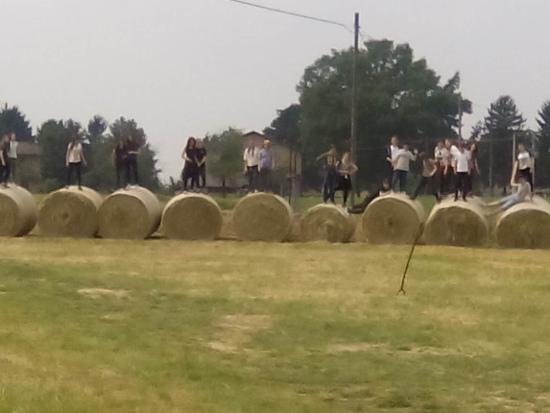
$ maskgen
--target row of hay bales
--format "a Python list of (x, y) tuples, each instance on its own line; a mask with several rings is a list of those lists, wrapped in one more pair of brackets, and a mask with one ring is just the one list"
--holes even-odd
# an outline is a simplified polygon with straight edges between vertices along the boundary
[[(71, 187), (52, 192), (37, 209), (33, 196), (22, 187), (13, 186), (0, 192), (0, 236), (20, 236), (28, 234), (38, 222), (39, 232), (46, 236), (83, 238), (96, 236), (114, 239), (145, 239), (158, 231), (167, 238), (190, 240), (214, 240), (220, 238), (223, 222), (221, 209), (211, 197), (199, 194), (175, 196), (163, 209), (155, 195), (146, 189), (138, 187), (118, 191), (105, 198), (91, 189)], [(550, 248), (550, 204), (540, 198), (517, 205), (504, 213), (493, 223), (488, 218), (485, 204), (475, 197), (467, 202), (446, 200), (436, 205), (428, 217), (420, 204), (403, 195), (391, 194), (377, 199), (369, 205), (362, 218), (362, 229), (367, 241), (374, 244), (408, 244), (422, 237), (425, 243), (435, 245), (468, 246), (485, 246), (493, 234), (499, 246), (509, 248)], [(245, 241), (283, 242), (288, 239), (293, 227), (294, 216), (290, 205), (282, 198), (271, 194), (259, 193), (247, 196), (238, 203), (233, 212), (233, 225), (237, 239)], [(343, 243), (350, 241), (356, 232), (357, 220), (342, 208), (332, 205), (317, 205), (300, 217), (300, 239), (305, 242), (320, 240)]]

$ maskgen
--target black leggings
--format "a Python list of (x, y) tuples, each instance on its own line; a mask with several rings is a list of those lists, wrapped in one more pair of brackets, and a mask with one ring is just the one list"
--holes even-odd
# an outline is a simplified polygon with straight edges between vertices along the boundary
[(203, 166), (199, 167), (198, 171), (197, 180), (197, 186), (200, 188), (206, 188), (206, 168), (203, 164)]
[(431, 191), (434, 196), (435, 196), (436, 200), (439, 200), (439, 196), (436, 188), (435, 181), (435, 176), (431, 176), (433, 177), (422, 177), (419, 184), (416, 189), (413, 196), (413, 199), (416, 199), (420, 193), (426, 186), (430, 186)]
[(127, 157), (126, 162), (126, 185), (130, 185), (132, 181), (131, 182), (132, 169), (134, 174), (135, 182), (134, 180), (135, 185), (138, 185), (139, 181), (138, 176), (138, 170), (137, 159), (130, 158), (129, 160)]
[(188, 185), (188, 181), (191, 180), (191, 189), (193, 189), (198, 185), (197, 180), (198, 182), (198, 172), (196, 168), (192, 167), (184, 167), (184, 169), (182, 173), (183, 189), (185, 192), (187, 189)]
[(466, 200), (466, 196), (468, 192), (468, 186), (469, 176), (468, 172), (458, 172), (456, 175), (456, 182), (455, 197), (455, 201), (458, 197), (459, 191), (462, 191), (462, 194), (463, 200)]
[(337, 182), (338, 176), (335, 170), (331, 169), (326, 171), (326, 175), (323, 186), (323, 202), (327, 202), (329, 199), (333, 203), (335, 203), (335, 189)]
[(123, 173), (125, 169), (125, 167), (124, 163), (118, 163), (115, 165), (116, 173), (116, 188), (119, 189), (123, 187), (123, 181), (122, 183), (123, 177)]
[(534, 191), (533, 176), (531, 172), (531, 168), (525, 168), (527, 169), (519, 170), (518, 171), (519, 177), (521, 177), (525, 178), (528, 183), (529, 183), (531, 187), (531, 191)]
[(81, 184), (81, 162), (77, 162), (79, 163), (69, 163), (68, 168), (67, 182), (67, 186), (71, 186), (71, 180), (73, 172), (73, 170), (77, 172), (76, 173), (77, 183), (80, 188)]
[(11, 170), (10, 163), (9, 159), (5, 159), (5, 166), (1, 166), (0, 177), (0, 183), (6, 183), (7, 185), (10, 176)]

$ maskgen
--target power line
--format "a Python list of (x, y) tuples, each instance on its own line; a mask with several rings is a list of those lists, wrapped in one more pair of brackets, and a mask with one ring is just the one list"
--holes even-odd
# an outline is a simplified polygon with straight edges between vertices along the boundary
[(306, 19), (315, 21), (334, 25), (339, 26), (351, 33), (353, 32), (348, 26), (342, 23), (330, 20), (323, 19), (315, 17), (297, 13), (287, 11), (270, 7), (264, 6), (257, 4), (241, 0), (230, 0), (230, 1), (249, 6), (266, 10), (278, 13)]

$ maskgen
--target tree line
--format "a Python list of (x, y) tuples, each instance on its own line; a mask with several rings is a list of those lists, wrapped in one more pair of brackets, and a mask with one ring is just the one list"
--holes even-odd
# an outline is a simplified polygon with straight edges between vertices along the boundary
[(85, 185), (99, 191), (107, 192), (116, 188), (115, 179), (116, 175), (112, 155), (116, 142), (124, 136), (130, 136), (141, 145), (141, 153), (138, 157), (138, 162), (140, 173), (140, 184), (154, 191), (158, 191), (161, 185), (158, 176), (161, 171), (157, 167), (157, 157), (148, 140), (145, 131), (139, 127), (135, 120), (121, 117), (110, 124), (101, 116), (97, 115), (90, 119), (85, 129), (80, 123), (71, 119), (61, 120), (50, 119), (42, 123), (34, 136), (29, 122), (17, 106), (10, 107), (6, 104), (0, 111), (0, 136), (14, 132), (19, 142), (33, 143), (39, 146), (42, 152), (39, 172), (34, 174), (30, 171), (20, 170), (20, 183), (37, 190), (48, 192), (62, 187), (66, 181), (67, 170), (65, 164), (65, 155), (69, 144), (73, 139), (78, 137), (83, 139), (83, 146), (88, 165), (83, 172), (83, 180)]

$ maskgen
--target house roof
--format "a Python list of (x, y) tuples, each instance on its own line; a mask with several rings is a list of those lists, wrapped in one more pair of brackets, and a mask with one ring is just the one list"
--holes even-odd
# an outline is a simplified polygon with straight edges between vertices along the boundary
[(29, 142), (19, 142), (18, 145), (17, 152), (19, 156), (42, 156), (43, 151), (41, 147), (37, 144)]
[(255, 135), (260, 137), (264, 137), (266, 136), (262, 133), (255, 131), (249, 131), (242, 136), (247, 137), (249, 137)]

